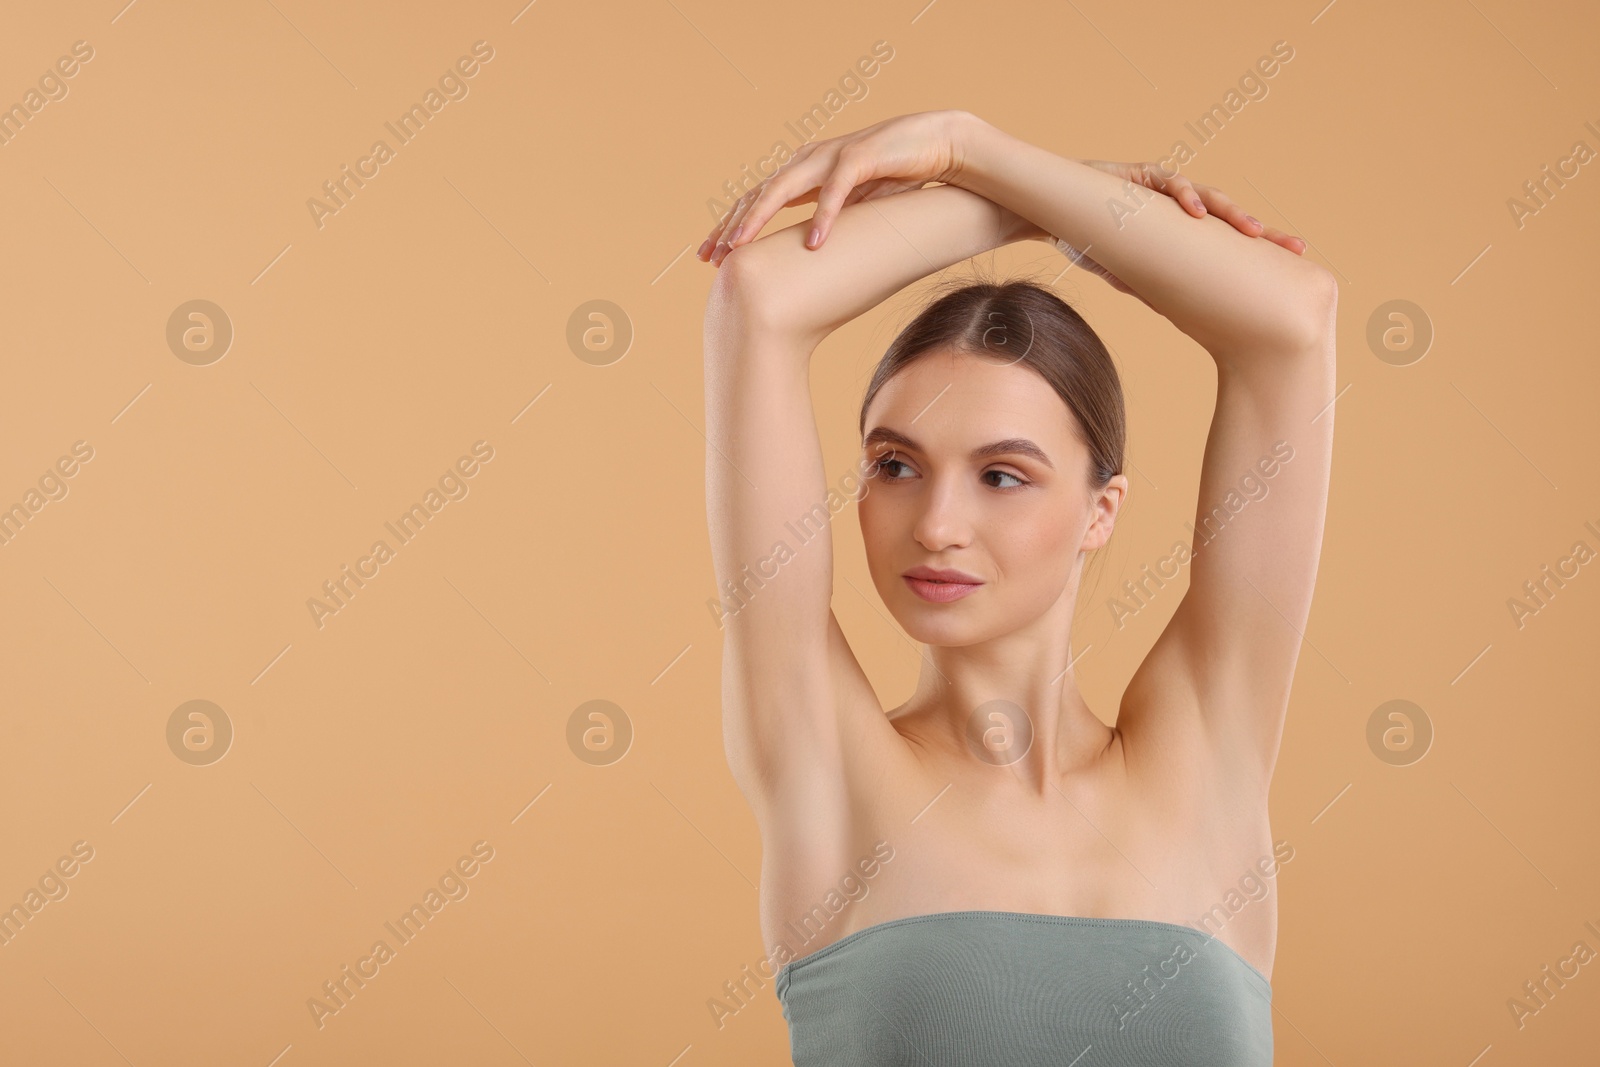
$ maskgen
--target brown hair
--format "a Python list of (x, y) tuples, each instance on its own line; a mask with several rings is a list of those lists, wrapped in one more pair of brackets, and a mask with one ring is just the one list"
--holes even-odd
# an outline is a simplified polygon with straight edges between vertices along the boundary
[(952, 349), (977, 355), (997, 355), (1032, 369), (1054, 388), (1074, 416), (1077, 434), (1089, 450), (1091, 487), (1099, 489), (1123, 469), (1126, 434), (1124, 401), (1119, 375), (1101, 339), (1075, 309), (1051, 291), (1029, 281), (967, 283), (930, 303), (895, 337), (878, 364), (861, 404), (860, 431), (864, 434), (867, 408), (882, 385), (915, 359), (934, 349)]

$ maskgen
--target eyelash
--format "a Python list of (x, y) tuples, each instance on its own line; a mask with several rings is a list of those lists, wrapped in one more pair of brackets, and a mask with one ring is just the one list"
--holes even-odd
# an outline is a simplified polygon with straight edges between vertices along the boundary
[[(1007, 486), (989, 486), (998, 492), (1011, 492), (1026, 488), (1034, 484), (1029, 481), (1011, 472), (997, 469), (991, 469), (984, 472), (984, 476), (991, 474), (997, 474), (1014, 480), (1020, 484)], [(891, 464), (899, 464), (903, 466), (910, 466), (902, 460), (892, 457), (886, 457), (877, 461), (871, 468), (872, 476), (877, 477), (882, 473), (885, 467)], [(903, 479), (888, 477), (887, 481), (898, 481)]]

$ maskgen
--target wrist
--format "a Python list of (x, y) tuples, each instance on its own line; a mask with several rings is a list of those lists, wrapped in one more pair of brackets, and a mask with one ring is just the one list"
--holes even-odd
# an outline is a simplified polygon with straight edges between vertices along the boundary
[(955, 171), (951, 182), (993, 200), (989, 192), (993, 160), (1000, 142), (1006, 136), (998, 128), (968, 111), (951, 111), (949, 132)]

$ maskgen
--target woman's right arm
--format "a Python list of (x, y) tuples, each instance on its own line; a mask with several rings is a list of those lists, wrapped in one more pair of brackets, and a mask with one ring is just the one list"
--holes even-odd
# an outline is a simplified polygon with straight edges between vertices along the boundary
[(723, 691), (724, 736), (730, 764), (748, 798), (770, 796), (788, 770), (815, 774), (818, 761), (838, 752), (841, 693), (852, 707), (871, 692), (832, 615), (831, 516), (847, 505), (863, 473), (857, 464), (826, 471), (809, 393), (811, 353), (830, 332), (928, 274), (1035, 232), (1031, 225), (978, 195), (949, 185), (901, 192), (843, 207), (824, 248), (804, 248), (807, 221), (742, 245), (721, 261), (708, 303), (704, 324), (708, 519), (720, 607), (712, 609), (724, 634)]

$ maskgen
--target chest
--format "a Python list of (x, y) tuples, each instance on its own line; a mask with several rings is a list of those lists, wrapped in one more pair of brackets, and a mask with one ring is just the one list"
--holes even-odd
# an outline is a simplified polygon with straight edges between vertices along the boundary
[(1270, 968), (1277, 918), (1275, 885), (1262, 866), (1274, 866), (1274, 850), (1264, 799), (1234, 796), (1178, 774), (1153, 782), (1108, 771), (1032, 791), (993, 776), (1005, 769), (920, 766), (886, 761), (841, 804), (832, 830), (818, 848), (775, 854), (763, 892), (763, 927), (769, 941), (800, 938), (796, 955), (815, 950), (847, 934), (909, 916), (976, 910), (1082, 917), (1151, 919), (1193, 927), (1216, 935), (1265, 974)]

